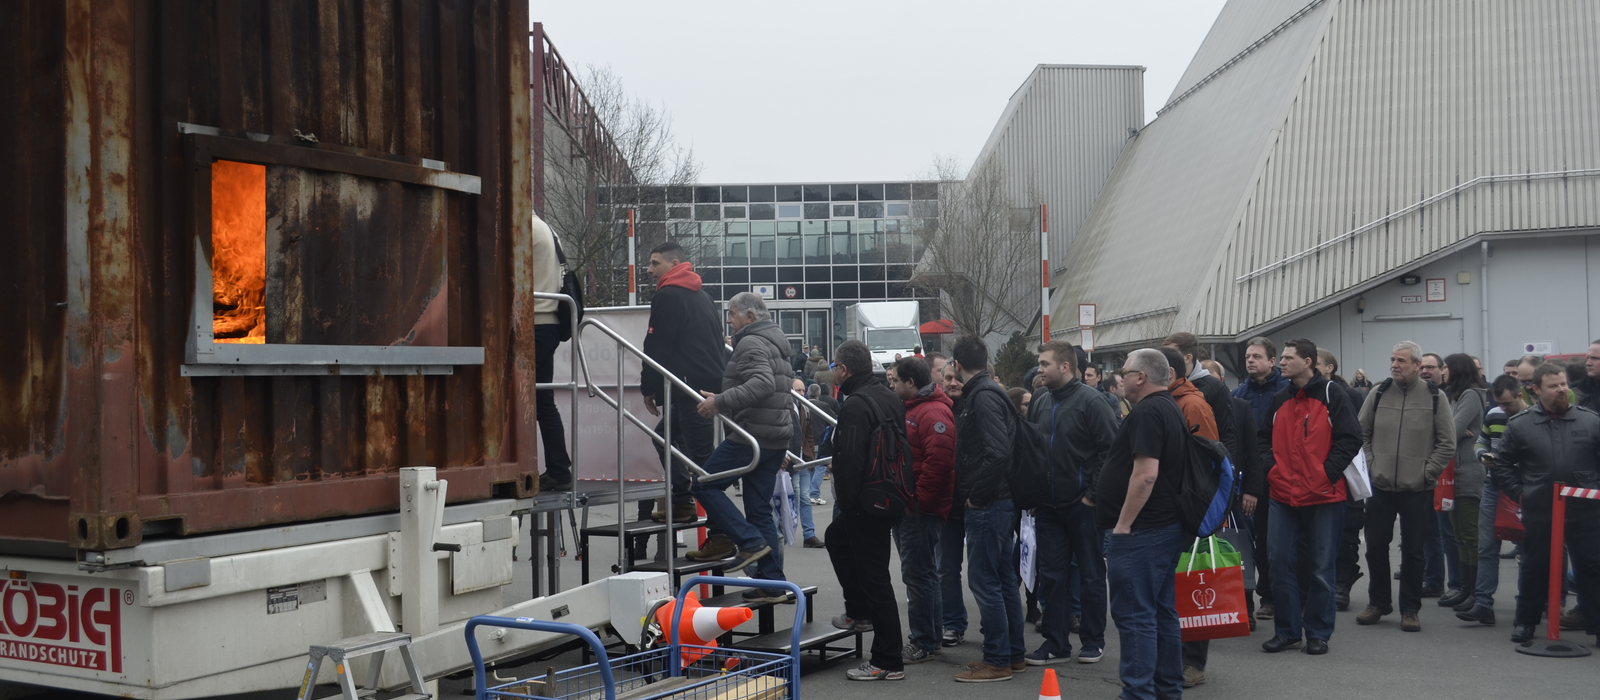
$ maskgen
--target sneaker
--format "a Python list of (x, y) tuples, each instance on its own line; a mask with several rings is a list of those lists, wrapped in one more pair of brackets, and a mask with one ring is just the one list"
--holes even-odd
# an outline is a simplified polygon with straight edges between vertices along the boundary
[(1058, 655), (1043, 648), (1028, 654), (1024, 657), (1025, 665), (1033, 665), (1037, 666), (1050, 665), (1069, 662), (1072, 658), (1070, 653), (1063, 655)]
[(930, 651), (925, 650), (915, 644), (907, 643), (902, 650), (902, 658), (904, 664), (917, 664), (932, 660), (939, 653), (938, 650)]
[(1303, 652), (1309, 655), (1323, 655), (1328, 653), (1329, 649), (1327, 641), (1319, 639), (1312, 638), (1307, 641)]
[(852, 681), (903, 680), (905, 675), (903, 670), (892, 671), (876, 667), (869, 662), (863, 662), (859, 667), (847, 671), (847, 678)]
[(812, 505), (817, 506), (826, 506), (828, 502), (824, 499), (818, 498), (809, 499)]
[(539, 485), (540, 492), (568, 492), (572, 490), (574, 481), (569, 474), (564, 480), (560, 480), (547, 473), (540, 476)]
[(873, 623), (869, 620), (851, 618), (843, 613), (834, 617), (831, 622), (836, 628), (853, 632), (860, 633), (869, 632), (873, 630)]
[(954, 679), (958, 682), (971, 683), (978, 683), (1008, 681), (1012, 679), (1013, 673), (1010, 668), (991, 666), (979, 660), (968, 666), (966, 670), (955, 675)]
[[(698, 518), (695, 508), (693, 501), (685, 503), (673, 503), (673, 520), (675, 524), (686, 524), (695, 522)], [(652, 521), (664, 523), (666, 519), (665, 511), (658, 508), (651, 513), (650, 517)]]
[(964, 633), (951, 630), (944, 630), (941, 639), (941, 645), (944, 647), (953, 647), (961, 644), (964, 640)]
[(826, 543), (822, 540), (814, 535), (805, 539), (803, 544), (805, 548), (826, 548)]
[(690, 560), (703, 562), (727, 559), (735, 554), (737, 548), (729, 538), (722, 536), (716, 536), (708, 539), (701, 549), (687, 552), (685, 556)]
[(1377, 623), (1382, 616), (1393, 613), (1392, 607), (1379, 608), (1370, 604), (1365, 610), (1357, 615), (1356, 620), (1357, 624), (1364, 625), (1372, 625)]
[(1257, 610), (1256, 617), (1259, 619), (1273, 619), (1275, 614), (1275, 608), (1273, 603), (1269, 601), (1264, 601)]
[(1412, 612), (1403, 612), (1402, 617), (1401, 630), (1408, 632), (1417, 632), (1422, 630), (1418, 612), (1414, 611)]
[(1011, 662), (1009, 668), (1014, 673), (1018, 673), (1026, 670), (1028, 665), (1025, 659), (1018, 661)]
[(1564, 611), (1560, 616), (1559, 623), (1561, 630), (1584, 630), (1586, 625), (1586, 620), (1582, 612), (1576, 606), (1570, 610)]
[(1077, 658), (1078, 663), (1083, 664), (1092, 664), (1100, 662), (1103, 658), (1103, 650), (1095, 648), (1080, 649)]
[(790, 601), (792, 593), (782, 589), (765, 589), (753, 588), (745, 591), (742, 595), (742, 599), (747, 603), (782, 603)]
[(1471, 609), (1464, 612), (1457, 612), (1456, 617), (1461, 620), (1471, 622), (1476, 622), (1486, 625), (1496, 625), (1496, 620), (1495, 613), (1493, 609), (1486, 606), (1476, 605)]
[(770, 554), (773, 549), (769, 546), (762, 546), (761, 548), (750, 553), (740, 552), (736, 555), (736, 562), (731, 566), (726, 569), (726, 573), (732, 573), (744, 570), (745, 568)]
[(1204, 683), (1206, 679), (1205, 672), (1197, 667), (1185, 665), (1183, 672), (1184, 679), (1183, 684), (1183, 688), (1191, 688)]
[(1262, 644), (1262, 648), (1265, 652), (1272, 653), (1276, 653), (1295, 648), (1301, 645), (1301, 639), (1291, 639), (1280, 636), (1275, 636)]

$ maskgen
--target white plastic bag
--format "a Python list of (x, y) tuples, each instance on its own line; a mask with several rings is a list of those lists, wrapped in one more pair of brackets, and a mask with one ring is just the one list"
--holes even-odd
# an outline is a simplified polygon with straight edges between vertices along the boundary
[(1369, 472), (1364, 450), (1359, 450), (1353, 462), (1344, 471), (1344, 475), (1347, 485), (1347, 489), (1352, 499), (1358, 501), (1362, 501), (1372, 496), (1372, 489)]
[(1021, 517), (1020, 534), (1020, 578), (1029, 592), (1035, 591), (1036, 554), (1036, 539), (1035, 520), (1031, 511), (1024, 511)]

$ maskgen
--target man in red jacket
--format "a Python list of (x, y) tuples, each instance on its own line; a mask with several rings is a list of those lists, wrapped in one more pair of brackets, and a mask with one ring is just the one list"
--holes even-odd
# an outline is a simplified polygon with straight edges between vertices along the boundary
[(902, 577), (908, 593), (909, 641), (901, 652), (905, 664), (912, 664), (929, 660), (940, 651), (943, 614), (940, 576), (934, 553), (940, 550), (940, 535), (950, 511), (953, 496), (956, 431), (951, 400), (933, 379), (930, 368), (921, 357), (908, 357), (895, 362), (887, 374), (890, 387), (905, 404), (907, 437), (912, 450), (919, 513), (908, 513), (894, 529), (902, 564)]
[[(1355, 409), (1342, 389), (1328, 381), (1315, 367), (1318, 357), (1316, 345), (1306, 338), (1287, 341), (1279, 366), (1291, 383), (1274, 396), (1259, 431), (1263, 468), (1268, 470), (1270, 502), (1268, 543), (1274, 584), (1275, 636), (1262, 645), (1266, 652), (1281, 652), (1301, 645), (1303, 629), (1307, 654), (1325, 654), (1334, 628), (1336, 567), (1347, 493), (1342, 474), (1361, 447), (1361, 432)], [(1298, 581), (1298, 543), (1303, 534), (1307, 540), (1308, 570), (1313, 578), (1303, 612)]]

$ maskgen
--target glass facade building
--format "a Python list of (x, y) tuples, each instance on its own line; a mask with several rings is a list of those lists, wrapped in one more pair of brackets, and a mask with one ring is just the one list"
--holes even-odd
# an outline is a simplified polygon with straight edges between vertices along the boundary
[[(601, 194), (599, 204), (619, 210), (616, 220), (626, 222), (626, 209), (635, 209), (640, 269), (655, 241), (674, 239), (686, 249), (712, 300), (723, 302), (740, 292), (761, 292), (796, 352), (801, 346), (820, 345), (830, 350), (846, 339), (844, 308), (860, 301), (915, 300), (922, 302), (922, 321), (935, 319), (938, 304), (931, 291), (914, 289), (909, 283), (924, 252), (926, 236), (938, 225), (940, 182), (820, 184), (706, 184), (687, 186), (614, 188)], [(641, 304), (647, 297), (645, 285), (651, 282), (646, 274), (640, 278)]]

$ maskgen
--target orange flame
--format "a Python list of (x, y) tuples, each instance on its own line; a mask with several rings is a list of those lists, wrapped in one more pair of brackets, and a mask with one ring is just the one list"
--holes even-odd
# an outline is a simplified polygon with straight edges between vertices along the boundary
[(212, 164), (213, 308), (214, 342), (260, 344), (265, 342), (264, 288), (265, 284), (265, 166), (218, 160)]

